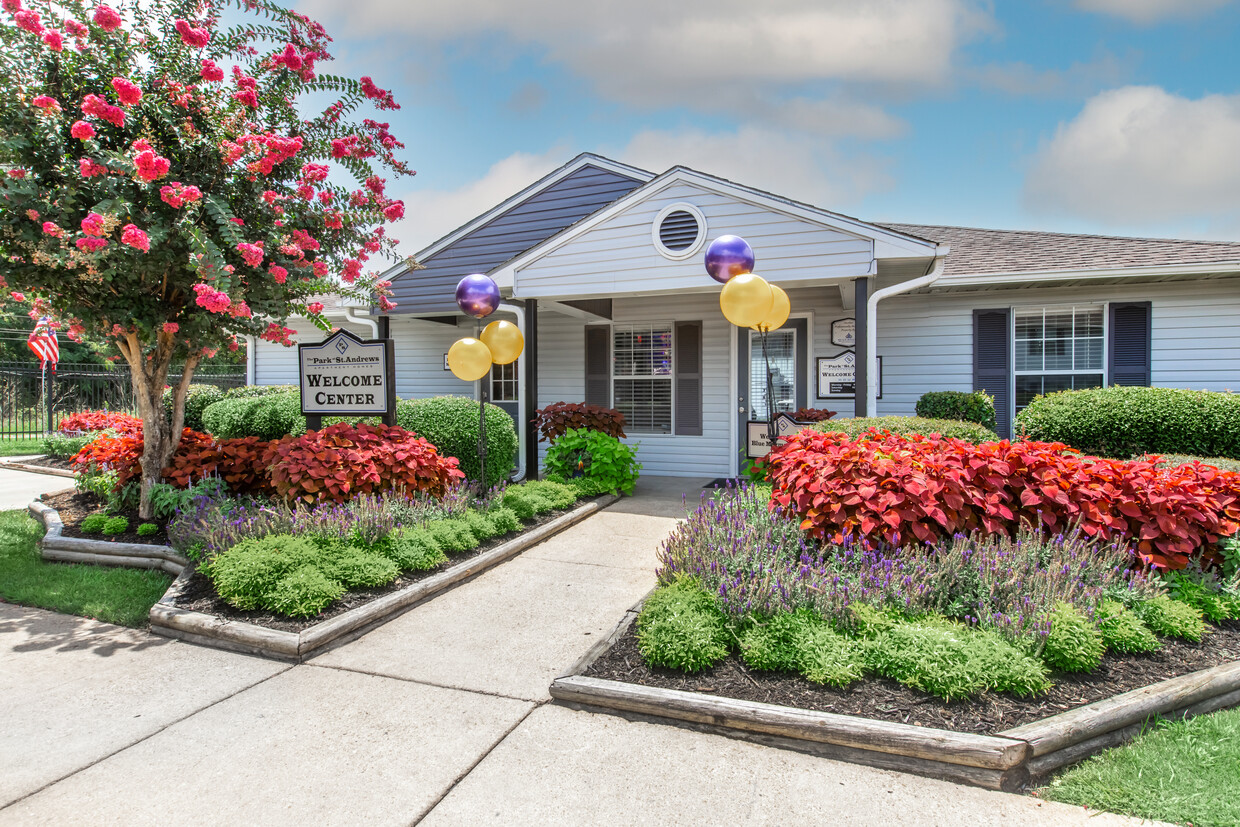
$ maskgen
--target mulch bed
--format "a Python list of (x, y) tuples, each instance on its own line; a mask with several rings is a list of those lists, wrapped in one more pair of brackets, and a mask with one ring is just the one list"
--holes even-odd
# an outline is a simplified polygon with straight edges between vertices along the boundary
[(226, 620), (248, 623), (270, 629), (297, 633), (326, 620), (444, 571), (447, 568), (476, 557), (596, 498), (578, 500), (571, 508), (544, 513), (525, 525), (521, 531), (488, 540), (468, 552), (449, 555), (448, 562), (433, 570), (402, 573), (394, 582), (382, 587), (348, 592), (316, 617), (303, 620), (296, 619), (261, 611), (243, 611), (235, 609), (219, 597), (209, 579), (195, 569), (174, 605), (178, 608), (214, 615)]
[(61, 458), (46, 455), (22, 460), (20, 464), (31, 466), (37, 466), (61, 470), (77, 470), (77, 466), (73, 462), (71, 458)]
[(1161, 650), (1147, 655), (1105, 655), (1100, 668), (1090, 675), (1052, 673), (1053, 687), (1045, 694), (1028, 700), (990, 691), (974, 698), (949, 703), (883, 678), (868, 678), (842, 690), (815, 685), (794, 674), (750, 671), (736, 654), (710, 669), (692, 676), (671, 669), (647, 667), (640, 654), (634, 626), (585, 672), (587, 676), (661, 688), (683, 690), (731, 698), (978, 734), (993, 734), (1138, 688), (1203, 669), (1240, 659), (1240, 622), (1230, 620), (1218, 627), (1200, 644), (1166, 640)]
[[(42, 502), (56, 510), (64, 524), (61, 536), (103, 541), (137, 543), (164, 546), (168, 541), (164, 526), (154, 520), (144, 520), (139, 516), (136, 508), (119, 510), (114, 513), (107, 513), (105, 503), (93, 494), (82, 492), (69, 492), (43, 497)], [(82, 519), (93, 514), (106, 514), (110, 516), (124, 516), (130, 521), (128, 531), (118, 535), (83, 534), (78, 527)], [(144, 536), (137, 535), (136, 528), (145, 522), (152, 522), (160, 526), (158, 532), (152, 535)]]

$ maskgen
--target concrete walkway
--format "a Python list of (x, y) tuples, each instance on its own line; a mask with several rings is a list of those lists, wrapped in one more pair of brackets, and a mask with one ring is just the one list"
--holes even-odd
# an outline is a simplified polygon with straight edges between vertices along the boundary
[(294, 667), (180, 643), (91, 621), (0, 603), (0, 825), (307, 824), (746, 824), (1055, 825), (1136, 823), (1079, 809), (827, 760), (669, 726), (576, 711), (549, 703), (548, 685), (653, 586), (657, 548), (683, 511), (681, 491), (696, 503), (699, 490), (687, 481), (646, 478), (635, 497), (619, 503), (482, 576), (307, 664)]

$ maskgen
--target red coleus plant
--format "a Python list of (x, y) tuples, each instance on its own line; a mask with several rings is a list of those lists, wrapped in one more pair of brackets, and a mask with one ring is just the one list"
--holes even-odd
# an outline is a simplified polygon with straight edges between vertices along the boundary
[(842, 433), (805, 430), (787, 439), (769, 455), (769, 476), (775, 486), (772, 503), (800, 515), (803, 528), (817, 537), (840, 543), (847, 534), (877, 537), (895, 545), (931, 541), (952, 533), (978, 530), (1009, 535), (1024, 522), (1060, 532), (1077, 523), (1090, 536), (1129, 541), (1145, 564), (1168, 569), (1184, 568), (1190, 556), (1240, 529), (1240, 475), (1199, 464), (1160, 469), (1151, 461), (1120, 461), (1081, 456), (1062, 444), (1006, 441), (975, 445), (960, 440), (897, 435), (873, 430), (853, 439)]
[(396, 426), (347, 425), (342, 423), (300, 436), (287, 437), (272, 444), (271, 478), (276, 492), (286, 498), (317, 502), (327, 500), (342, 502), (357, 494), (383, 491), (424, 492), (441, 497), (455, 481), (464, 479), (456, 458), (442, 456), (430, 442)]
[(111, 430), (120, 433), (133, 433), (141, 430), (142, 420), (137, 417), (123, 413), (107, 411), (82, 411), (61, 418), (58, 428), (60, 433), (77, 433), (95, 431)]
[(798, 422), (817, 422), (832, 419), (838, 412), (823, 408), (801, 407), (791, 414), (791, 417)]
[(623, 413), (617, 410), (590, 404), (557, 402), (535, 411), (535, 422), (540, 434), (540, 440), (553, 441), (570, 429), (582, 429), (599, 431), (617, 438), (625, 438), (624, 427), (625, 422)]

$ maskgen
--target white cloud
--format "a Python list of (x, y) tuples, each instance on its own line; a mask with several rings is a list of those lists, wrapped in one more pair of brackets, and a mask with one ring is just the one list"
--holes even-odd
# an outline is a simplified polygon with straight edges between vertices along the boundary
[(1167, 19), (1192, 17), (1202, 15), (1228, 4), (1232, 0), (1076, 0), (1076, 7), (1085, 11), (1117, 16), (1136, 24), (1147, 25)]
[(1094, 94), (1101, 89), (1115, 87), (1131, 75), (1138, 62), (1138, 57), (1131, 53), (1122, 60), (1108, 53), (1088, 62), (1075, 62), (1062, 69), (1042, 69), (1025, 62), (994, 64), (969, 69), (964, 72), (980, 87), (1015, 96), (1051, 97), (1064, 96), (1079, 98)]
[(391, 235), (400, 240), (402, 252), (410, 256), (515, 194), (566, 162), (570, 158), (561, 147), (542, 155), (515, 153), (492, 165), (484, 176), (456, 190), (434, 190), (414, 189), (402, 196), (406, 206), (405, 217), (391, 228)]
[(734, 132), (712, 133), (695, 130), (671, 131), (649, 130), (636, 134), (626, 146), (617, 150), (615, 156), (620, 160), (645, 169), (661, 172), (675, 165), (682, 165), (743, 184), (830, 209), (843, 209), (865, 194), (889, 187), (892, 183), (883, 161), (865, 156), (844, 157), (828, 144), (812, 136), (754, 126), (744, 126)]
[(1025, 180), (1026, 204), (1039, 211), (1064, 213), (1109, 224), (1149, 224), (1182, 221), (1197, 222), (1220, 228), (1237, 225), (1240, 212), (1240, 96), (1211, 95), (1196, 100), (1173, 95), (1158, 87), (1131, 86), (1102, 93), (1090, 99), (1075, 119), (1061, 125), (1035, 157)]

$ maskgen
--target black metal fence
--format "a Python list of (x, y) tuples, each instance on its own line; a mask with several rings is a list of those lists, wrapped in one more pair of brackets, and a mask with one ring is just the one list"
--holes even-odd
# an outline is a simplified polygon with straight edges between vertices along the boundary
[[(59, 363), (56, 371), (42, 371), (37, 365), (26, 362), (0, 362), (0, 438), (37, 437), (55, 429), (62, 416), (85, 410), (109, 410), (137, 414), (128, 366), (111, 367), (94, 364)], [(245, 385), (246, 379), (245, 368), (229, 365), (217, 366), (199, 366), (193, 377), (194, 384), (213, 384), (223, 389)], [(169, 373), (168, 382), (172, 384), (180, 381), (181, 373)]]

